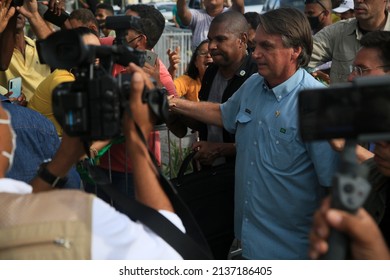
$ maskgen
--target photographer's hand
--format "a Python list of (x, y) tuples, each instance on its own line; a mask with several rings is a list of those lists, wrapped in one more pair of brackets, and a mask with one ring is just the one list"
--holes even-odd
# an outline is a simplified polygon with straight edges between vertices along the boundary
[[(46, 167), (49, 172), (57, 177), (65, 177), (74, 164), (78, 162), (80, 158), (84, 153), (84, 148), (81, 139), (77, 137), (70, 137), (64, 132), (60, 146), (52, 160)], [(30, 183), (33, 188), (33, 192), (38, 192), (52, 190), (53, 188), (47, 183), (37, 176)]]
[(131, 87), (131, 91), (129, 95), (129, 103), (131, 114), (125, 113), (123, 121), (124, 123), (124, 133), (130, 157), (133, 164), (133, 170), (136, 198), (141, 202), (148, 206), (157, 210), (165, 210), (173, 212), (173, 208), (165, 193), (162, 189), (159, 182), (157, 172), (148, 152), (147, 146), (142, 140), (137, 133), (136, 124), (138, 125), (145, 139), (147, 139), (154, 126), (154, 122), (155, 118), (149, 109), (148, 105), (142, 102), (142, 96), (145, 86), (148, 90), (153, 88), (153, 84), (146, 73), (139, 67), (131, 63), (127, 69), (132, 74)]
[(313, 223), (309, 238), (310, 240), (310, 245), (309, 256), (313, 259), (317, 259), (328, 251), (328, 245), (327, 240), (329, 236), (331, 227), (347, 234), (350, 239), (351, 251), (353, 259), (366, 259), (370, 260), (379, 259), (390, 259), (390, 253), (381, 233), (375, 222), (369, 214), (361, 207), (355, 215), (340, 210), (330, 209), (330, 196), (324, 200), (320, 209), (315, 212)]
[[(357, 158), (359, 163), (361, 163), (373, 157), (375, 155), (374, 154), (360, 145), (356, 145), (356, 156)], [(329, 142), (334, 151), (341, 152), (344, 150), (345, 140), (346, 139), (339, 139), (333, 139), (329, 140)]]
[(10, 19), (15, 13), (15, 7), (11, 7), (10, 5), (12, 1), (13, 0), (2, 0), (0, 3), (0, 33), (2, 33), (6, 27)]

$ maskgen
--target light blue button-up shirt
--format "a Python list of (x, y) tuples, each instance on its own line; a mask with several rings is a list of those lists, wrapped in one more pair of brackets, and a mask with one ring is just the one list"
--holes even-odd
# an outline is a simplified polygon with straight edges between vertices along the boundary
[(325, 192), (321, 186), (331, 186), (332, 177), (338, 166), (339, 157), (326, 141), (309, 142), (305, 143), (301, 140), (298, 123), (298, 91), (308, 88), (324, 87), (304, 70), (299, 69), (293, 76), (283, 83), (272, 89), (268, 88), (263, 77), (257, 74), (252, 75), (228, 101), (221, 105), (222, 118), (225, 129), (231, 133), (236, 133), (236, 145), (237, 151), (236, 164), (235, 217), (235, 233), (237, 238), (241, 240), (243, 248), (243, 257), (251, 259), (307, 259), (308, 245), (308, 236), (313, 214)]
[[(19, 105), (13, 104), (5, 97), (0, 94), (0, 101), (4, 109), (8, 110), (11, 116), (11, 120), (12, 126), (16, 134), (16, 145), (15, 156), (12, 168), (7, 172), (6, 177), (22, 181), (29, 183), (36, 175), (40, 164), (45, 160), (53, 158), (55, 153), (60, 145), (60, 141), (53, 123), (37, 112)], [(68, 174), (68, 180), (64, 187), (80, 189), (80, 177), (75, 168), (72, 168)]]

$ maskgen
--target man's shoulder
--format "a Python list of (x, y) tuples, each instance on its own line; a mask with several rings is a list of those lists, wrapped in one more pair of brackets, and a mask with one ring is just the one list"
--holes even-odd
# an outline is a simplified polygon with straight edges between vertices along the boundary
[(325, 85), (316, 79), (309, 73), (306, 70), (302, 69), (301, 68), (302, 74), (303, 76), (300, 84), (301, 84), (302, 89), (318, 88), (322, 88), (326, 87)]
[(2, 102), (3, 107), (9, 111), (11, 115), (13, 128), (17, 130), (22, 129), (29, 129), (34, 127), (39, 129), (41, 131), (47, 131), (48, 134), (52, 134), (57, 137), (57, 134), (54, 125), (45, 117), (41, 114), (29, 108), (18, 105), (11, 103), (6, 102)]
[(250, 88), (254, 88), (261, 87), (264, 83), (265, 81), (263, 77), (256, 72), (257, 73), (250, 73), (237, 91), (247, 91), (249, 87)]

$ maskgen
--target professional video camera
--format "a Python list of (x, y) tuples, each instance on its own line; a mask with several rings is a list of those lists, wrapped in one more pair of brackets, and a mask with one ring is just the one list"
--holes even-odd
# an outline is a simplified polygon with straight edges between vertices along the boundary
[[(45, 40), (37, 42), (40, 57), (43, 62), (49, 64), (52, 68), (71, 69), (76, 81), (63, 83), (56, 87), (53, 92), (53, 111), (56, 118), (66, 133), (71, 136), (78, 136), (87, 141), (109, 139), (121, 134), (121, 123), (123, 112), (127, 105), (128, 94), (130, 94), (130, 74), (120, 74), (117, 78), (113, 78), (111, 74), (114, 63), (126, 66), (131, 62), (143, 66), (145, 59), (145, 52), (136, 50), (123, 45), (101, 46), (84, 45), (82, 38), (75, 30), (67, 30), (54, 33)], [(160, 123), (166, 120), (168, 112), (168, 106), (164, 90), (159, 89), (145, 90), (142, 98), (144, 103), (148, 104)], [(95, 64), (98, 57), (99, 63)]]
[[(331, 207), (354, 213), (363, 205), (371, 191), (371, 186), (367, 179), (369, 169), (366, 165), (357, 163), (356, 146), (359, 141), (390, 140), (390, 81), (389, 76), (357, 78), (353, 83), (343, 84), (322, 89), (313, 89), (301, 91), (299, 97), (299, 115), (301, 135), (303, 140), (319, 140), (341, 138), (346, 140), (340, 163), (339, 171), (334, 175), (333, 182)], [(323, 259), (345, 259), (348, 251), (348, 238), (338, 231), (332, 230), (329, 239), (329, 250)]]

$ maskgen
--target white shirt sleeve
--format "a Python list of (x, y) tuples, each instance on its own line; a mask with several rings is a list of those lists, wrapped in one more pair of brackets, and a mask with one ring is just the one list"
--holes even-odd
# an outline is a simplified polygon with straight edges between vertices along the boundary
[[(125, 215), (117, 211), (99, 198), (94, 198), (92, 209), (92, 224), (91, 257), (96, 260), (109, 259), (119, 260), (130, 259), (144, 260), (145, 259), (182, 259), (182, 257), (169, 245), (162, 239), (147, 227), (138, 222), (134, 222)], [(184, 227), (179, 217), (171, 212), (162, 210), (158, 211), (163, 215), (182, 231), (185, 232)]]

